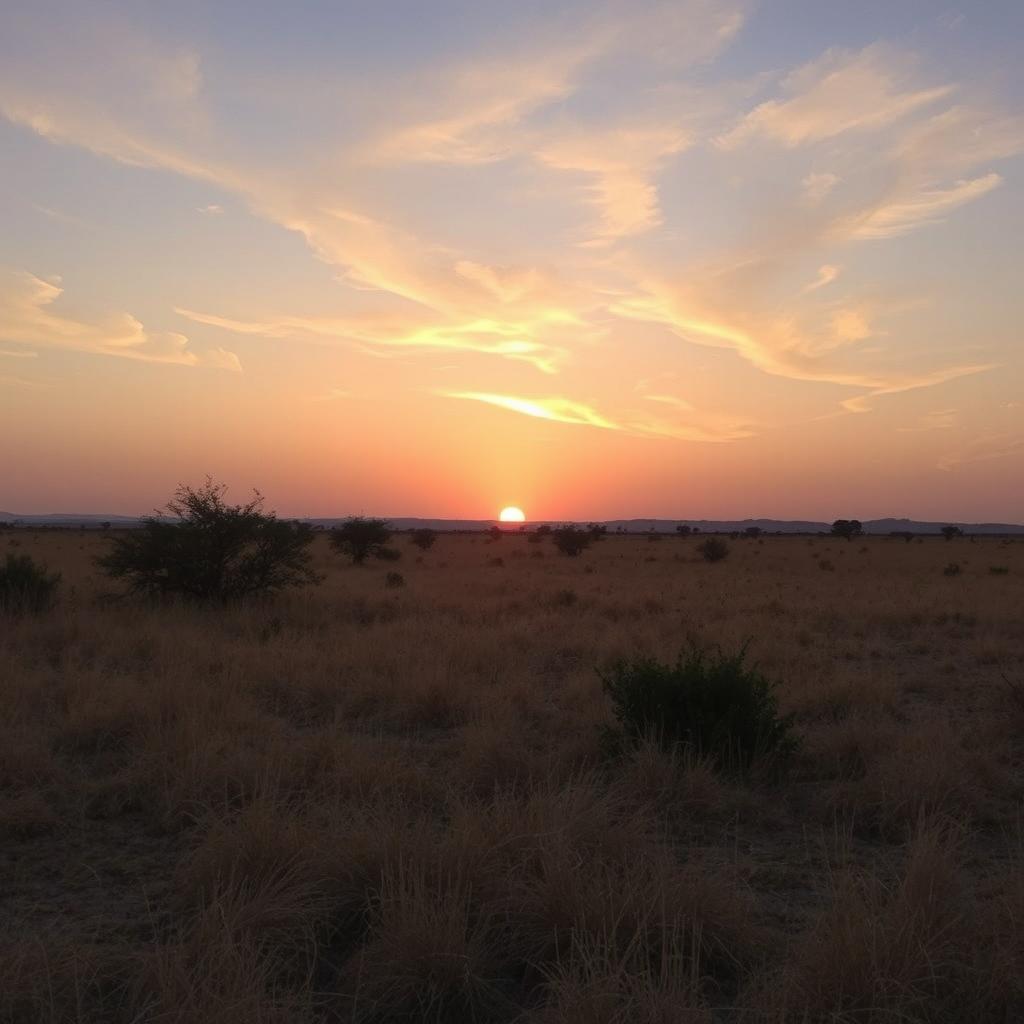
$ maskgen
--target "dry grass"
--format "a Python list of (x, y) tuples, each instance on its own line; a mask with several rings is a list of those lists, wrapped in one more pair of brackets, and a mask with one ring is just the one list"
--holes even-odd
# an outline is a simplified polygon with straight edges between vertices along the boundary
[[(706, 565), (692, 540), (610, 537), (574, 560), (517, 537), (444, 536), (423, 556), (402, 543), (404, 587), (387, 587), (386, 565), (346, 566), (317, 541), (324, 586), (272, 602), (215, 610), (108, 600), (91, 562), (103, 538), (73, 531), (0, 535), (64, 575), (63, 597), (52, 613), (0, 623), (0, 1022), (163, 1022), (517, 1021), (586, 1024), (746, 1021), (912, 1022), (1007, 1021), (1024, 1016), (1024, 842), (1021, 838), (1024, 544), (990, 540), (916, 543), (783, 538), (734, 542), (727, 563)], [(803, 746), (786, 778), (724, 779), (702, 760), (645, 743), (610, 762), (601, 734), (611, 718), (595, 669), (625, 655), (671, 658), (691, 639), (732, 649), (749, 640), (751, 656), (779, 683), (783, 710), (795, 712)], [(963, 572), (946, 578), (941, 569), (954, 556)]]

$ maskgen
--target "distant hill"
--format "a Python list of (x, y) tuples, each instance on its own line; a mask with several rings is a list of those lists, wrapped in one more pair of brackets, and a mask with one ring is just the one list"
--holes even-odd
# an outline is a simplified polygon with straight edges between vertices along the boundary
[[(828, 533), (831, 523), (817, 521), (758, 519), (736, 520), (634, 519), (600, 521), (610, 532), (643, 533), (674, 533), (678, 525), (686, 525), (706, 533), (733, 533), (756, 527), (766, 533), (807, 534)], [(945, 525), (958, 525), (966, 534), (981, 535), (1024, 534), (1024, 525), (999, 523), (930, 522), (899, 518), (884, 518), (863, 522), (865, 533), (872, 535), (886, 535), (896, 532), (937, 535)], [(0, 511), (0, 523), (14, 523), (20, 526), (33, 527), (99, 529), (105, 521), (114, 528), (129, 529), (141, 524), (141, 517), (91, 514), (18, 514)], [(496, 520), (465, 520), (404, 517), (385, 517), (397, 531), (424, 528), (447, 532), (477, 532), (489, 529), (496, 524)], [(309, 518), (303, 521), (322, 528), (330, 528), (343, 522), (343, 517)], [(510, 532), (519, 528), (516, 524), (508, 524)], [(532, 527), (544, 521), (525, 524)], [(560, 521), (548, 520), (554, 526)]]

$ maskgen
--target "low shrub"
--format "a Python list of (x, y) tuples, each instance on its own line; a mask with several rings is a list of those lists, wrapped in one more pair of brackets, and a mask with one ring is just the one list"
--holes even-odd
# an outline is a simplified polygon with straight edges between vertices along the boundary
[(950, 562), (943, 570), (943, 575), (949, 577), (954, 577), (960, 575), (962, 571), (960, 564), (955, 562)]
[(54, 603), (58, 586), (61, 578), (59, 574), (50, 574), (46, 566), (36, 562), (28, 555), (7, 554), (4, 565), (0, 570), (0, 610), (14, 614), (28, 613), (39, 614), (50, 608)]
[(756, 757), (785, 758), (796, 749), (797, 741), (791, 730), (793, 716), (780, 716), (774, 685), (754, 666), (745, 665), (745, 648), (732, 656), (693, 647), (669, 666), (647, 658), (616, 661), (607, 673), (600, 675), (605, 692), (609, 695), (622, 736), (634, 743), (650, 736), (665, 748), (684, 746), (699, 756), (711, 757), (720, 768), (746, 771)]
[(384, 546), (377, 549), (374, 554), (379, 561), (393, 562), (400, 560), (402, 556), (401, 551), (395, 548)]
[(989, 570), (991, 575), (1009, 575), (1009, 567), (1005, 566), (991, 566)]
[(386, 578), (386, 586), (390, 588), (396, 588), (403, 587), (405, 584), (404, 576), (400, 573), (392, 571), (387, 573)]
[(730, 550), (727, 542), (719, 538), (712, 537), (703, 541), (697, 548), (704, 560), (710, 563), (716, 563), (727, 558)]

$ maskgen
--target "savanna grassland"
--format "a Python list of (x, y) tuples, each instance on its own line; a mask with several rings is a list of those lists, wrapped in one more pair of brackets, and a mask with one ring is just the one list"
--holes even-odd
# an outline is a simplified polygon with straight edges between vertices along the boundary
[[(1024, 1018), (1024, 542), (772, 537), (734, 541), (725, 562), (704, 563), (693, 539), (610, 536), (574, 559), (520, 536), (448, 535), (422, 555), (400, 535), (401, 562), (351, 566), (316, 538), (322, 585), (261, 602), (216, 608), (108, 599), (112, 586), (92, 564), (106, 541), (98, 532), (2, 533), (1, 549), (28, 553), (63, 574), (60, 602), (50, 612), (0, 619), (0, 1014), (2, 1022), (152, 1022), (517, 1021), (586, 1024), (736, 1021), (1007, 1022)], [(802, 743), (784, 773), (724, 774), (707, 761), (648, 742), (612, 754), (602, 736), (614, 720), (597, 671), (622, 655), (671, 659), (690, 642), (748, 652), (771, 679)]]

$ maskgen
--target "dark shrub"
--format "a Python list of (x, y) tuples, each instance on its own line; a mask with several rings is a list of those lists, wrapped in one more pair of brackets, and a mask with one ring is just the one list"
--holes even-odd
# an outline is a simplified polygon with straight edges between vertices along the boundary
[(400, 560), (402, 556), (401, 551), (391, 547), (383, 546), (376, 549), (374, 553), (374, 557), (381, 561), (394, 562)]
[(713, 563), (724, 560), (729, 555), (729, 546), (727, 542), (721, 538), (711, 537), (703, 541), (696, 549), (701, 555), (705, 561)]
[(112, 578), (125, 580), (133, 591), (154, 596), (177, 595), (196, 600), (222, 602), (322, 581), (314, 570), (308, 549), (315, 535), (308, 525), (278, 520), (274, 514), (262, 512), (263, 499), (258, 493), (245, 505), (229, 506), (223, 501), (226, 488), (208, 479), (201, 488), (179, 487), (174, 498), (158, 516), (146, 518), (140, 528), (113, 538), (111, 549), (96, 561)]
[(397, 572), (392, 571), (387, 573), (385, 582), (387, 587), (392, 588), (398, 588), (405, 585), (405, 580), (402, 574)]
[(332, 529), (330, 533), (330, 543), (335, 550), (350, 557), (353, 564), (361, 564), (370, 556), (386, 545), (392, 534), (385, 520), (354, 516), (345, 520), (340, 527)]
[(960, 564), (955, 562), (950, 562), (943, 570), (943, 576), (952, 577), (960, 575), (962, 571)]
[(572, 526), (564, 526), (552, 531), (552, 535), (555, 546), (561, 553), (571, 557), (576, 557), (591, 544), (592, 540), (590, 533)]
[(1008, 575), (1010, 570), (1008, 566), (991, 566), (989, 570), (990, 574), (995, 575)]
[(835, 566), (830, 560), (826, 559), (820, 559), (818, 565), (819, 563), (819, 568), (823, 571), (828, 571), (830, 572), (835, 570)]
[(732, 656), (691, 648), (688, 654), (680, 656), (675, 665), (664, 665), (647, 658), (615, 662), (608, 673), (601, 676), (605, 692), (610, 696), (622, 736), (633, 742), (652, 735), (665, 748), (683, 744), (699, 754), (711, 756), (722, 769), (746, 771), (756, 756), (783, 759), (795, 750), (798, 742), (791, 732), (792, 716), (780, 716), (773, 684), (755, 667), (745, 666), (745, 649)]
[(411, 543), (424, 551), (428, 550), (435, 544), (437, 535), (434, 530), (427, 528), (421, 528), (412, 531), (411, 538)]
[(495, 525), (488, 529), (488, 536), (491, 542), (496, 542), (501, 541), (504, 535), (502, 530), (499, 526)]
[(4, 564), (0, 571), (0, 611), (12, 614), (41, 613), (51, 607), (55, 601), (57, 589), (61, 578), (59, 574), (50, 574), (45, 566), (36, 562), (28, 555), (7, 554)]
[(831, 531), (832, 535), (844, 538), (849, 542), (853, 537), (860, 536), (863, 532), (863, 527), (860, 521), (856, 520), (852, 520), (838, 519), (832, 524)]

